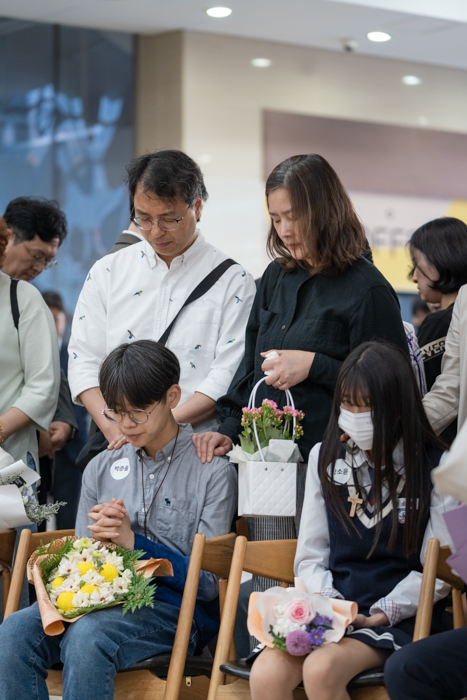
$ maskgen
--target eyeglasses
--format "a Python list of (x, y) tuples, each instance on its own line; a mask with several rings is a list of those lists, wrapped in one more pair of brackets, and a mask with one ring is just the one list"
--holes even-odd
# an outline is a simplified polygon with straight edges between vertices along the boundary
[(153, 221), (147, 218), (143, 217), (133, 217), (132, 221), (134, 222), (137, 227), (143, 230), (151, 230), (156, 223), (162, 231), (173, 231), (177, 229), (180, 222), (184, 219), (190, 208), (189, 204), (182, 218), (176, 219), (167, 219), (167, 218), (156, 221)]
[(56, 266), (58, 262), (56, 258), (53, 258), (49, 261), (46, 256), (42, 254), (35, 254), (29, 249), (27, 245), (23, 242), (24, 247), (28, 253), (32, 260), (34, 265), (40, 265), (44, 269), (50, 269)]
[(157, 402), (151, 411), (147, 412), (141, 409), (134, 409), (128, 412), (118, 412), (111, 409), (103, 409), (102, 414), (112, 423), (120, 423), (123, 419), (126, 414), (134, 423), (141, 424), (147, 423), (151, 414), (157, 405)]

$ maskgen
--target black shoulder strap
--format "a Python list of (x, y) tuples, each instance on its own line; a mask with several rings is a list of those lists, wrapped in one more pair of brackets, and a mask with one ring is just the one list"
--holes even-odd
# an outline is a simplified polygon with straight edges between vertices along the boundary
[(17, 279), (11, 279), (10, 286), (10, 296), (11, 310), (15, 327), (18, 331), (20, 313), (18, 303), (17, 292), (17, 288), (19, 280)]
[(137, 243), (142, 243), (141, 239), (137, 236), (130, 233), (122, 232), (113, 247), (110, 249), (109, 254), (112, 254), (119, 251), (128, 246), (133, 245)]
[(237, 264), (233, 259), (226, 259), (210, 272), (197, 286), (191, 293), (184, 303), (175, 317), (166, 329), (158, 342), (165, 345), (174, 326), (180, 314), (185, 307), (196, 300), (201, 297), (214, 286), (214, 285), (231, 266)]

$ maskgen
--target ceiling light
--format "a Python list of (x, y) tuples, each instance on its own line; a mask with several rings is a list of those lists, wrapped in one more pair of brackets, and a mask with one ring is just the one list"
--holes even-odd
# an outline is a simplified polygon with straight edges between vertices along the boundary
[(264, 68), (270, 67), (272, 65), (272, 61), (270, 59), (266, 58), (255, 58), (251, 60), (251, 65), (255, 67)]
[(223, 18), (229, 16), (232, 12), (233, 11), (229, 8), (225, 7), (213, 7), (207, 10), (206, 9), (207, 14), (211, 17), (218, 18)]
[(376, 42), (384, 42), (388, 41), (392, 38), (389, 34), (385, 32), (376, 31), (374, 32), (370, 32), (367, 34), (367, 38), (371, 41)]
[(413, 75), (407, 75), (402, 77), (402, 82), (406, 85), (413, 86), (421, 84), (422, 80), (418, 77)]

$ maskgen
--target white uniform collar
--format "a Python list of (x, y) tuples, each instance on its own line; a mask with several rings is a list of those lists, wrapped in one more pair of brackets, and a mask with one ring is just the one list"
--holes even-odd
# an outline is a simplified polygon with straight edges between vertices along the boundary
[[(346, 452), (345, 461), (355, 469), (357, 469), (365, 465), (373, 466), (365, 451), (359, 449), (353, 456), (350, 452)], [(397, 473), (403, 471), (404, 467), (404, 454), (402, 438), (397, 445), (393, 452), (393, 460), (395, 469)], [(383, 464), (382, 469), (385, 468)]]
[[(199, 230), (200, 229), (196, 229), (197, 237), (192, 245), (182, 254), (174, 258), (171, 264), (170, 269), (181, 267), (185, 268), (204, 251), (208, 244)], [(149, 243), (145, 239), (143, 244), (145, 255), (151, 268), (153, 268), (157, 265), (161, 265), (166, 266), (165, 261), (157, 254)]]

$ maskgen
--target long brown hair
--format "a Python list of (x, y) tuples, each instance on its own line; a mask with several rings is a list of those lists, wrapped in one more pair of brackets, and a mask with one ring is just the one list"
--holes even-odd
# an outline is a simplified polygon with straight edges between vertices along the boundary
[(278, 260), (283, 269), (290, 271), (300, 267), (309, 268), (312, 274), (338, 275), (362, 255), (366, 247), (365, 232), (348, 195), (335, 171), (324, 158), (316, 154), (291, 156), (273, 169), (266, 182), (266, 199), (273, 190), (281, 188), (286, 189), (290, 197), (294, 218), (299, 220), (304, 243), (308, 250), (312, 265), (303, 260), (295, 260), (285, 245), (280, 239), (272, 221), (267, 242), (267, 249), (270, 256)]
[(2, 266), (4, 261), (5, 251), (6, 247), (8, 243), (7, 228), (4, 218), (0, 217), (0, 269)]
[[(343, 397), (348, 395), (355, 403), (359, 396), (365, 399), (371, 407), (374, 429), (372, 456), (374, 474), (375, 514), (380, 515), (383, 509), (382, 489), (384, 480), (392, 505), (392, 524), (388, 547), (389, 552), (395, 548), (398, 529), (397, 500), (397, 474), (393, 459), (393, 451), (398, 442), (402, 439), (404, 462), (406, 507), (406, 517), (403, 535), (404, 552), (407, 556), (416, 551), (420, 544), (422, 535), (422, 524), (428, 515), (430, 506), (431, 483), (427, 452), (431, 450), (443, 450), (446, 446), (434, 433), (427, 419), (408, 354), (392, 343), (373, 341), (361, 344), (350, 353), (341, 366), (337, 380), (333, 406), (320, 453), (320, 478), (325, 502), (348, 533), (354, 525), (339, 495), (339, 487), (335, 485), (333, 478), (334, 468), (328, 469), (328, 465), (334, 465), (342, 455), (341, 430), (338, 425), (340, 407)], [(383, 523), (381, 517), (376, 525), (373, 545), (367, 557), (372, 554), (381, 534)], [(360, 497), (366, 500), (366, 493), (361, 489)]]

